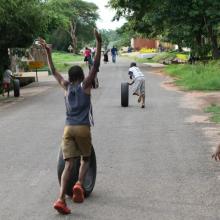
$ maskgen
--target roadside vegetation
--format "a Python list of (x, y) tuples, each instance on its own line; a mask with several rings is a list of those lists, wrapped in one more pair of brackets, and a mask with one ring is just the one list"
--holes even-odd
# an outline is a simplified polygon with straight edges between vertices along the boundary
[(176, 84), (177, 85), (182, 87), (187, 90), (203, 90), (207, 91), (220, 90), (220, 72), (219, 70), (220, 66), (219, 62), (215, 61), (213, 61), (206, 64), (200, 63), (195, 64), (191, 65), (192, 64), (186, 64), (168, 65), (165, 69), (166, 73), (167, 73), (171, 76), (176, 78), (175, 82)]
[[(168, 52), (163, 52), (159, 53), (152, 58), (142, 58), (137, 56), (137, 54), (132, 55), (131, 53), (129, 56), (126, 57), (130, 57), (137, 62), (142, 63), (159, 63), (163, 64), (164, 63), (168, 64), (172, 63), (172, 61), (178, 60), (180, 62), (187, 62), (189, 56), (189, 52), (181, 52), (175, 51), (172, 51)], [(154, 53), (156, 52), (152, 52), (150, 53)], [(141, 53), (140, 54), (141, 56)]]
[(139, 63), (155, 63), (152, 59), (146, 58), (141, 58), (136, 56), (132, 57), (134, 56), (130, 56), (130, 58), (133, 58), (131, 59)]
[(178, 62), (187, 62), (189, 56), (189, 52), (184, 52), (172, 51), (170, 52), (164, 52), (160, 53), (154, 57), (152, 59), (153, 62), (164, 63), (168, 64), (171, 63), (176, 60)]
[(67, 72), (68, 70), (73, 64), (84, 65), (83, 62), (83, 56), (79, 55), (75, 55), (71, 53), (62, 52), (56, 51), (57, 52), (53, 52), (52, 55), (55, 67), (56, 67), (58, 71), (63, 72)]
[[(82, 68), (85, 65), (83, 61), (84, 57), (81, 55), (76, 55), (72, 53), (68, 53), (63, 51), (64, 52), (58, 51), (56, 51), (52, 53), (52, 57), (53, 57), (54, 64), (56, 68), (59, 72), (66, 73), (71, 66), (74, 65), (80, 65)], [(40, 71), (49, 71), (50, 73), (50, 70), (48, 66), (45, 66), (37, 70)]]
[(204, 110), (206, 113), (210, 113), (211, 114), (210, 119), (211, 121), (216, 123), (220, 123), (220, 105), (213, 104), (211, 105)]

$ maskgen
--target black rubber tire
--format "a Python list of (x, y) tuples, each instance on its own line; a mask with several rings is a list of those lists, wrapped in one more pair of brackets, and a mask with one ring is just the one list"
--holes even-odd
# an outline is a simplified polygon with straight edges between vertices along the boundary
[[(91, 155), (89, 168), (85, 177), (84, 183), (83, 186), (85, 194), (85, 197), (88, 197), (91, 193), (92, 192), (95, 185), (97, 168), (96, 163), (96, 157), (95, 152), (93, 146), (92, 149)], [(71, 174), (70, 179), (67, 186), (67, 190), (66, 194), (72, 197), (72, 189), (74, 185), (78, 179), (78, 176), (80, 164), (80, 158), (76, 158), (78, 159), (75, 159), (73, 169)], [(59, 183), (60, 183), (61, 179), (61, 177), (65, 164), (65, 160), (64, 162), (62, 152), (60, 149), (58, 157), (57, 171)]]
[(129, 85), (126, 81), (126, 83), (121, 83), (121, 106), (123, 107), (127, 107), (129, 103)]
[(19, 97), (20, 95), (20, 81), (18, 79), (14, 79), (13, 82), (14, 93), (14, 97)]

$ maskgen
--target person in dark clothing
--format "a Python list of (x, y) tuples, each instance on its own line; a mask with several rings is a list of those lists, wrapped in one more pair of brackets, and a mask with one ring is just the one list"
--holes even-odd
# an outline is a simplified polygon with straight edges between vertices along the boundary
[(108, 52), (110, 51), (106, 50), (104, 53), (104, 60), (103, 58), (104, 63), (108, 63), (109, 59), (108, 61)]
[(117, 49), (114, 45), (111, 50), (112, 62), (115, 63), (116, 61), (116, 56), (118, 55), (117, 50)]
[(91, 57), (91, 50), (87, 47), (86, 46), (84, 53), (84, 61), (87, 63)]

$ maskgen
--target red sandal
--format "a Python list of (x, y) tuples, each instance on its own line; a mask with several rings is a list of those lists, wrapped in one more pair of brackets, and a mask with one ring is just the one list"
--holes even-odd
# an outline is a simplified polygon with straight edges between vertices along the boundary
[(78, 182), (74, 185), (73, 190), (73, 201), (77, 203), (82, 203), (84, 200), (84, 191), (80, 183)]
[(69, 209), (64, 201), (58, 199), (54, 204), (54, 209), (55, 209), (60, 213), (66, 215), (71, 213), (71, 210)]

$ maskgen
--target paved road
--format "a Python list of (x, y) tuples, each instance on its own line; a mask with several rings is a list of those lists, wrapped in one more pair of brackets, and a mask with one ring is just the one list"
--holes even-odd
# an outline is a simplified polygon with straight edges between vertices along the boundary
[(56, 160), (64, 123), (64, 107), (62, 91), (55, 82), (49, 82), (41, 83), (42, 92), (34, 96), (28, 96), (10, 107), (0, 109), (0, 200), (0, 220), (54, 220), (58, 219), (119, 220), (183, 220), (202, 220), (210, 219), (216, 220), (220, 218), (220, 198), (219, 165), (210, 160), (210, 147), (201, 130), (204, 125), (186, 123), (185, 118), (196, 113), (195, 110), (183, 109), (179, 104), (182, 94), (176, 92), (163, 90), (159, 85), (165, 78), (151, 73), (148, 68), (142, 68), (147, 80), (147, 109), (141, 109), (137, 104), (135, 99), (131, 96), (129, 108), (120, 108), (120, 83), (127, 80), (127, 71), (129, 62), (123, 59), (115, 65), (111, 64), (102, 65), (99, 78), (101, 87), (93, 92), (93, 100), (95, 120), (96, 125), (93, 129), (93, 140), (97, 155), (98, 171), (96, 185), (92, 195), (86, 200), (84, 204), (78, 205), (68, 202), (72, 209), (72, 214), (66, 217), (61, 216), (53, 210), (52, 205), (57, 196), (58, 190), (58, 185), (56, 173)]

